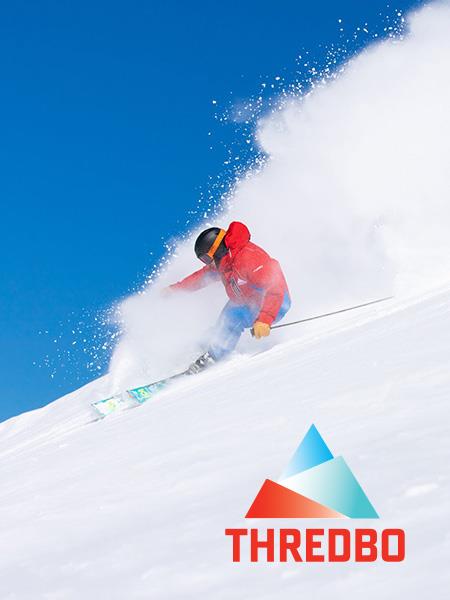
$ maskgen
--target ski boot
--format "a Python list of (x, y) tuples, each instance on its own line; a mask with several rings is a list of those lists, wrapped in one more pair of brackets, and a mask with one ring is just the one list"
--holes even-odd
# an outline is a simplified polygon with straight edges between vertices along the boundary
[(209, 367), (215, 363), (215, 361), (209, 352), (206, 352), (200, 356), (197, 360), (190, 365), (186, 372), (187, 375), (192, 375), (197, 374)]

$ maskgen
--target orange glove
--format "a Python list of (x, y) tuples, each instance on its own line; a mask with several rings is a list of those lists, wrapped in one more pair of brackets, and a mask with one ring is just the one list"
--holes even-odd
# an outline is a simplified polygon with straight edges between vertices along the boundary
[(260, 339), (269, 336), (270, 332), (270, 325), (261, 321), (256, 321), (253, 326), (253, 333), (255, 338)]

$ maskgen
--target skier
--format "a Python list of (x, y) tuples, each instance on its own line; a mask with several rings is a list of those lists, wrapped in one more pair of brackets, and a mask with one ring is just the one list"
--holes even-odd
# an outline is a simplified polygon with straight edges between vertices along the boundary
[(214, 227), (205, 230), (198, 237), (195, 243), (195, 254), (206, 266), (169, 287), (169, 291), (194, 291), (200, 289), (213, 282), (221, 279), (229, 299), (221, 313), (208, 348), (188, 369), (188, 374), (195, 374), (230, 354), (236, 346), (244, 329), (252, 327), (254, 336), (258, 339), (269, 336), (271, 325), (284, 317), (291, 305), (291, 301), (287, 284), (279, 263), (258, 246), (250, 241), (250, 232), (244, 224), (239, 222), (232, 222), (227, 231)]

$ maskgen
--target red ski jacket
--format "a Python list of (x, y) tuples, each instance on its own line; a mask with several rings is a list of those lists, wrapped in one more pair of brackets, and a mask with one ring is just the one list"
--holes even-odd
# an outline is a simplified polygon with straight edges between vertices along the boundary
[(264, 250), (250, 241), (250, 233), (247, 227), (239, 222), (232, 222), (227, 231), (224, 241), (229, 251), (221, 260), (218, 267), (213, 263), (195, 272), (179, 282), (172, 285), (171, 289), (192, 291), (200, 289), (212, 282), (221, 279), (230, 300), (238, 304), (246, 304), (259, 309), (259, 314), (256, 320), (261, 321), (270, 325), (276, 317), (283, 302), (285, 294), (289, 294), (287, 284), (279, 263), (268, 255)]

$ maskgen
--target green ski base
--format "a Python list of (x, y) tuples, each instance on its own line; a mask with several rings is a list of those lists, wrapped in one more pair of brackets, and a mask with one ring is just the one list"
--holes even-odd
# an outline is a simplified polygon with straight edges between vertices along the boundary
[(112, 413), (127, 409), (132, 408), (144, 403), (168, 385), (174, 380), (186, 374), (183, 372), (163, 380), (129, 390), (124, 393), (113, 396), (109, 398), (91, 403), (92, 406), (101, 419)]

